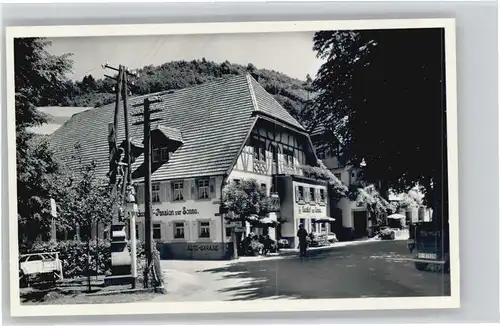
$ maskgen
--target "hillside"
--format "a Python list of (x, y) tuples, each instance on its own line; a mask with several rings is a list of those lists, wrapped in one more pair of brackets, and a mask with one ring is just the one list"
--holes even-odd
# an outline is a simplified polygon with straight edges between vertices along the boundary
[[(129, 88), (133, 95), (141, 95), (171, 89), (180, 89), (190, 86), (204, 83), (215, 79), (233, 75), (239, 75), (250, 73), (268, 92), (274, 96), (279, 103), (301, 122), (300, 113), (306, 104), (308, 98), (307, 83), (272, 70), (258, 69), (252, 64), (245, 66), (226, 61), (220, 64), (203, 59), (201, 60), (168, 62), (159, 66), (146, 66), (137, 71), (139, 77), (133, 79), (134, 85)], [(69, 95), (62, 105), (73, 106), (86, 106), (97, 107), (114, 102), (114, 81), (109, 79), (95, 79), (90, 75), (84, 77), (82, 81), (69, 84)]]

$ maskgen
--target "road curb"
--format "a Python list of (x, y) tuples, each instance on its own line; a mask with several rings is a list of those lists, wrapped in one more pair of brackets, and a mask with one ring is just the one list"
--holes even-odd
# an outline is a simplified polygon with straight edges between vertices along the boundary
[[(401, 241), (403, 240), (399, 240), (395, 239), (397, 240), (378, 240), (360, 241), (356, 241), (344, 244), (343, 243), (344, 242), (338, 242), (338, 244), (342, 244), (344, 245), (334, 245), (322, 247), (314, 247), (314, 249), (309, 248), (307, 253), (323, 252), (338, 249), (345, 248), (353, 246), (365, 245), (370, 244), (384, 242), (390, 242)], [(293, 249), (293, 251), (281, 251), (278, 256), (291, 256), (300, 254), (298, 249)]]

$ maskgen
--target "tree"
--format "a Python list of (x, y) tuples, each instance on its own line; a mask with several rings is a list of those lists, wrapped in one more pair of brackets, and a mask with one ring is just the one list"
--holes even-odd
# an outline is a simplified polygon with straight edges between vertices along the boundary
[(43, 137), (34, 138), (25, 136), (32, 135), (22, 132), (22, 143), (18, 145), (16, 153), (17, 163), (17, 187), (18, 239), (21, 242), (26, 240), (29, 244), (35, 241), (39, 236), (46, 237), (50, 234), (51, 226), (50, 203), (50, 195), (55, 185), (52, 181), (53, 174), (57, 173), (59, 166), (57, 162), (53, 160), (52, 153), (47, 139)]
[[(69, 59), (69, 55), (56, 56), (46, 52), (46, 47), (50, 46), (50, 42), (40, 38), (16, 38), (14, 43), (15, 97), (16, 129), (16, 153), (17, 189), (19, 232), (30, 240), (34, 240), (35, 234), (47, 235), (50, 229), (46, 224), (50, 220), (49, 209), (49, 197), (50, 189), (49, 176), (57, 171), (58, 165), (52, 158), (52, 153), (46, 140), (42, 137), (36, 137), (26, 128), (46, 123), (46, 117), (36, 109), (40, 106), (55, 105), (64, 99), (68, 84), (65, 75), (71, 68), (72, 63)], [(20, 240), (24, 237), (20, 236)]]
[[(253, 179), (248, 180), (243, 180), (238, 183), (231, 183), (226, 185), (223, 190), (223, 196), (222, 201), (223, 205), (229, 212), (229, 213), (225, 220), (232, 221), (239, 221), (244, 226), (248, 223), (255, 225), (261, 224), (260, 222), (269, 212), (278, 210), (280, 207), (274, 207), (274, 204), (270, 197), (268, 197), (257, 181)], [(238, 249), (241, 238), (241, 233), (235, 240)]]
[[(314, 37), (314, 49), (325, 62), (319, 70), (313, 85), (317, 92), (317, 120), (324, 122), (326, 132), (334, 135), (342, 144), (342, 160), (362, 169), (363, 178), (368, 182), (377, 183), (382, 179), (381, 192), (385, 196), (389, 187), (399, 192), (406, 192), (417, 183), (425, 188), (425, 202), (440, 205), (446, 200), (446, 168), (444, 52), (443, 29), (407, 29), (402, 30), (332, 31), (317, 32)], [(367, 164), (361, 167), (362, 160)]]
[(112, 195), (111, 187), (107, 178), (97, 176), (96, 171), (96, 164), (93, 160), (90, 164), (82, 164), (81, 157), (75, 157), (79, 164), (79, 168), (77, 170), (68, 168), (61, 169), (60, 173), (54, 176), (54, 182), (58, 183), (60, 187), (54, 188), (52, 195), (55, 199), (58, 206), (58, 223), (63, 229), (70, 230), (79, 231), (82, 236), (82, 240), (87, 241), (89, 291), (91, 290), (90, 281), (90, 260), (91, 254), (90, 245), (92, 237), (92, 230), (100, 224), (109, 225), (111, 224), (113, 210), (119, 197)]
[(364, 206), (369, 216), (374, 223), (380, 224), (383, 222), (383, 218), (390, 212), (393, 207), (386, 199), (381, 196), (377, 189), (374, 185), (368, 185), (366, 186), (352, 186), (350, 190), (349, 196), (351, 200), (355, 202), (359, 206)]

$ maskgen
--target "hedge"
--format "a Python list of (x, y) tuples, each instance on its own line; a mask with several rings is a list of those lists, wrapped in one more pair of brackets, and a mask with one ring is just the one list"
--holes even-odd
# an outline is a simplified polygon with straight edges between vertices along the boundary
[[(88, 276), (88, 262), (87, 241), (69, 240), (68, 241), (48, 242), (39, 242), (35, 243), (29, 248), (20, 245), (20, 250), (21, 254), (46, 252), (59, 252), (59, 258), (62, 262), (63, 266), (63, 273), (65, 278), (71, 278)], [(106, 275), (110, 273), (111, 262), (110, 241), (99, 239), (90, 241), (90, 274), (95, 276), (97, 270), (97, 275)], [(142, 263), (140, 262), (145, 256), (144, 247), (143, 242), (137, 241), (138, 272), (140, 275), (142, 271)]]

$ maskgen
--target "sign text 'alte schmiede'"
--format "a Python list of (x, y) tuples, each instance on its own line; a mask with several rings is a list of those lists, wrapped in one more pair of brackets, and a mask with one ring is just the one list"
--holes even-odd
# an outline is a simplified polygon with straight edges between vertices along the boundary
[[(191, 209), (184, 207), (180, 210), (161, 210), (160, 208), (154, 209), (152, 210), (152, 214), (156, 216), (172, 216), (191, 215), (195, 215), (199, 214), (198, 210), (196, 209)], [(143, 211), (139, 211), (138, 214), (139, 217), (143, 217), (145, 213)]]

